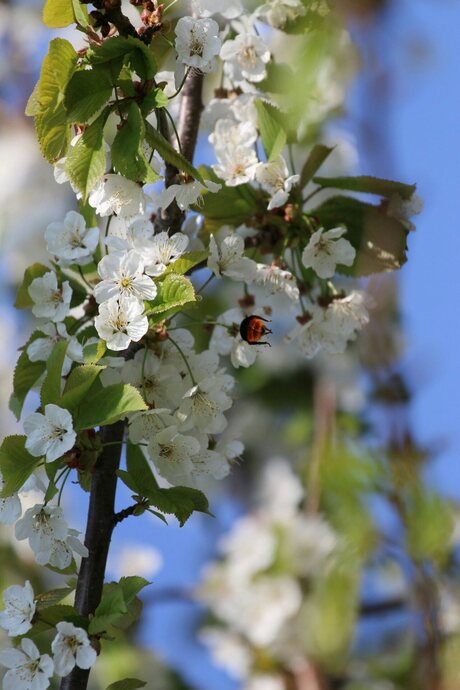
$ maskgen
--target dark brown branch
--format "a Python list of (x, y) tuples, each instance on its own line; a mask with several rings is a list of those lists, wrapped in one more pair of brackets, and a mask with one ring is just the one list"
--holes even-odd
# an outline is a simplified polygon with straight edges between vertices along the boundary
[[(115, 521), (114, 509), (117, 478), (116, 471), (119, 467), (124, 429), (124, 422), (118, 422), (102, 429), (102, 442), (111, 445), (104, 447), (95, 466), (91, 487), (85, 542), (89, 552), (88, 558), (83, 558), (78, 577), (75, 600), (75, 606), (78, 612), (85, 617), (94, 612), (100, 602), (102, 594), (108, 553)], [(90, 670), (85, 670), (75, 667), (71, 673), (61, 681), (60, 690), (86, 690)]]
[[(192, 70), (186, 80), (181, 95), (181, 102), (178, 129), (178, 134), (183, 155), (192, 163), (197, 141), (201, 115), (203, 109), (202, 96), (203, 74), (196, 70)], [(179, 231), (185, 216), (174, 201), (168, 208), (163, 210), (158, 214), (155, 224), (157, 232), (168, 230), (172, 234)], [(166, 163), (165, 187), (179, 183), (179, 171), (175, 166)], [(170, 136), (168, 122), (164, 113), (161, 109), (156, 112), (159, 120), (159, 128), (162, 135), (169, 140)]]
[(114, 526), (120, 523), (129, 517), (134, 515), (137, 508), (140, 504), (136, 503), (122, 510), (115, 514), (113, 518), (113, 522)]

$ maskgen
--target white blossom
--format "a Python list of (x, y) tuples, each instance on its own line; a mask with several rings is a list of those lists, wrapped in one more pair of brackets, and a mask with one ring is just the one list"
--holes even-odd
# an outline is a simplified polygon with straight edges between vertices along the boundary
[(244, 9), (241, 0), (192, 0), (192, 8), (195, 14), (201, 17), (208, 17), (218, 13), (227, 19), (233, 19), (241, 15)]
[(255, 174), (256, 179), (261, 185), (272, 197), (267, 208), (270, 210), (282, 206), (287, 202), (293, 186), (299, 182), (300, 175), (290, 175), (284, 157), (280, 156), (275, 160), (267, 163), (261, 163), (258, 167)]
[(146, 197), (141, 187), (134, 182), (118, 174), (106, 174), (102, 180), (98, 183), (89, 196), (89, 204), (95, 209), (97, 214), (103, 217), (115, 214), (123, 218), (136, 216), (145, 212)]
[(40, 318), (50, 319), (55, 322), (61, 321), (69, 314), (72, 290), (68, 281), (63, 282), (61, 287), (58, 286), (57, 277), (54, 272), (50, 271), (41, 276), (34, 279), (28, 287), (29, 294), (34, 303), (31, 313)]
[(5, 608), (0, 614), (0, 626), (7, 631), (8, 635), (13, 637), (25, 634), (32, 626), (32, 621), (36, 608), (34, 598), (34, 593), (30, 582), (26, 581), (25, 586), (13, 585), (4, 590), (3, 597)]
[(259, 162), (256, 154), (253, 148), (238, 145), (238, 146), (224, 148), (216, 150), (217, 164), (213, 164), (212, 168), (218, 177), (224, 180), (227, 186), (236, 186), (247, 183), (254, 179)]
[(232, 150), (236, 147), (240, 146), (244, 147), (251, 148), (256, 141), (258, 136), (257, 129), (251, 121), (237, 122), (231, 119), (220, 119), (216, 122), (213, 133), (208, 138), (215, 148), (216, 152), (220, 152), (228, 149)]
[(140, 390), (144, 398), (149, 405), (153, 405), (157, 408), (174, 408), (178, 406), (184, 393), (184, 384), (180, 373), (172, 366), (164, 363), (162, 359), (151, 351), (142, 349), (136, 353), (133, 359), (125, 363), (122, 372), (122, 380), (135, 386)]
[(89, 552), (87, 548), (78, 537), (79, 533), (75, 530), (69, 528), (66, 540), (54, 540), (49, 553), (36, 554), (36, 560), (39, 565), (44, 565), (48, 564), (59, 569), (63, 570), (70, 566), (75, 553), (82, 557), (87, 557)]
[(211, 72), (214, 68), (215, 62), (215, 58), (219, 53), (221, 46), (221, 42), (219, 36), (219, 25), (213, 20), (208, 18), (204, 19), (194, 19), (188, 16), (180, 18), (176, 25), (175, 31), (176, 35), (175, 46), (179, 61), (185, 65), (199, 69), (203, 72)]
[(157, 287), (151, 278), (144, 273), (144, 262), (135, 249), (122, 254), (115, 253), (104, 256), (98, 264), (98, 272), (102, 280), (95, 286), (94, 293), (96, 300), (100, 303), (113, 298), (131, 300), (135, 299), (142, 303), (143, 300), (153, 300), (157, 293)]
[(257, 673), (248, 679), (248, 680), (243, 687), (242, 690), (285, 690), (285, 682), (282, 676), (273, 674), (263, 673)]
[(63, 222), (54, 222), (49, 225), (45, 232), (45, 237), (48, 252), (55, 256), (65, 265), (75, 263), (80, 265), (84, 265), (90, 262), (92, 255), (98, 246), (99, 238), (99, 230), (97, 227), (87, 228), (84, 217), (80, 214), (74, 211), (68, 211)]
[(182, 429), (187, 430), (194, 427), (207, 433), (219, 433), (225, 429), (227, 422), (222, 412), (230, 408), (232, 401), (225, 389), (227, 382), (224, 377), (214, 375), (201, 381), (188, 390), (183, 396), (183, 400), (177, 413), (178, 418), (182, 424)]
[(270, 294), (282, 294), (295, 303), (298, 303), (299, 297), (299, 290), (295, 276), (290, 271), (282, 269), (274, 264), (270, 265), (259, 263), (256, 264), (256, 271), (254, 279), (254, 284), (262, 287)]
[(176, 420), (171, 414), (169, 409), (163, 408), (155, 408), (133, 414), (129, 420), (129, 438), (132, 443), (137, 444), (144, 442), (148, 442), (155, 438), (156, 434), (166, 428), (165, 427), (174, 425)]
[(160, 194), (157, 199), (159, 208), (166, 209), (175, 200), (179, 208), (183, 211), (187, 210), (191, 205), (202, 203), (202, 196), (203, 192), (209, 192), (216, 193), (221, 189), (221, 185), (210, 180), (206, 180), (204, 185), (200, 182), (196, 180), (181, 184), (173, 184), (165, 188)]
[[(17, 494), (12, 494), (12, 495), (0, 498), (0, 524), (14, 524), (21, 515), (22, 510), (21, 506), (21, 502)], [(2, 473), (0, 471), (0, 493), (3, 489), (4, 485), (4, 481)]]
[(106, 341), (108, 349), (118, 351), (126, 349), (132, 341), (138, 342), (144, 336), (148, 329), (148, 319), (143, 313), (143, 306), (138, 300), (122, 299), (118, 300), (115, 296), (99, 305), (99, 313), (95, 320), (95, 326), (99, 336)]
[(86, 631), (68, 622), (60, 622), (55, 626), (58, 632), (53, 641), (51, 646), (54, 660), (55, 671), (58, 675), (63, 677), (68, 675), (72, 669), (76, 666), (83, 669), (87, 669), (94, 665), (97, 657), (96, 650), (92, 647)]
[(83, 362), (83, 349), (76, 337), (68, 335), (66, 327), (64, 323), (54, 323), (50, 322), (40, 326), (40, 330), (47, 337), (40, 337), (33, 340), (27, 348), (27, 354), (31, 362), (43, 361), (47, 361), (53, 350), (55, 343), (66, 340), (68, 343), (62, 369), (62, 375), (65, 376), (69, 373), (73, 362)]
[(250, 283), (253, 281), (256, 270), (256, 263), (243, 255), (245, 247), (243, 238), (236, 234), (231, 234), (218, 243), (213, 235), (210, 236), (209, 249), (210, 252), (207, 265), (218, 277), (224, 275), (234, 280)]
[(183, 485), (183, 480), (189, 478), (193, 471), (192, 457), (199, 453), (200, 449), (200, 443), (192, 436), (184, 435), (178, 432), (177, 426), (172, 426), (158, 432), (148, 446), (149, 455), (161, 475), (172, 484), (177, 485)]
[(24, 422), (24, 430), (27, 437), (25, 446), (32, 456), (38, 457), (45, 456), (47, 461), (51, 462), (61, 457), (74, 446), (76, 435), (73, 426), (72, 416), (69, 411), (54, 404), (47, 404), (44, 409), (44, 414), (40, 413), (32, 413)]
[(170, 236), (167, 232), (163, 231), (155, 235), (144, 251), (145, 269), (146, 273), (151, 276), (157, 277), (163, 274), (169, 264), (177, 259), (185, 253), (189, 243), (189, 238), (185, 234), (178, 232)]
[(239, 33), (235, 39), (227, 40), (222, 46), (220, 52), (220, 56), (224, 63), (224, 69), (225, 73), (236, 87), (246, 81), (253, 82), (261, 82), (266, 76), (266, 65), (270, 59), (270, 51), (261, 37), (252, 33)]
[(66, 541), (68, 534), (68, 526), (63, 517), (63, 510), (58, 506), (54, 506), (37, 504), (26, 511), (20, 520), (16, 523), (15, 530), (15, 535), (18, 540), (28, 539), (30, 546), (34, 552), (36, 558), (39, 558), (42, 564), (49, 562), (56, 540)]
[(343, 226), (326, 231), (321, 228), (314, 232), (309, 241), (302, 254), (302, 263), (307, 268), (312, 268), (319, 277), (324, 279), (332, 277), (336, 270), (336, 264), (351, 266), (356, 256), (356, 252), (353, 246), (343, 236), (347, 230)]
[(281, 28), (285, 25), (287, 21), (292, 21), (305, 14), (306, 10), (302, 0), (269, 0), (266, 3), (257, 9), (257, 16), (266, 21), (272, 26), (276, 28)]
[(3, 679), (3, 690), (46, 690), (50, 684), (49, 678), (53, 675), (54, 666), (51, 658), (48, 654), (41, 655), (38, 649), (32, 640), (24, 638), (21, 642), (21, 649), (11, 648), (0, 651), (0, 663), (9, 669), (6, 673)]
[(199, 638), (204, 644), (210, 648), (212, 657), (216, 664), (224, 669), (233, 677), (237, 679), (242, 679), (246, 677), (250, 669), (252, 657), (250, 647), (244, 643), (241, 637), (226, 629), (213, 627), (207, 627), (199, 631)]

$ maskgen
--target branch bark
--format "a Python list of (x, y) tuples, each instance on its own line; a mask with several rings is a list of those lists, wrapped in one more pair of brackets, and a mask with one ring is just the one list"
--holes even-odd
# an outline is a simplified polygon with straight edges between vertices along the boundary
[[(120, 422), (102, 429), (102, 442), (112, 444), (104, 449), (96, 464), (92, 481), (85, 543), (89, 551), (89, 558), (83, 559), (79, 573), (75, 601), (75, 606), (78, 612), (85, 617), (94, 612), (101, 600), (107, 559), (113, 530), (118, 521), (114, 509), (117, 478), (116, 471), (119, 467), (124, 429), (124, 422)], [(196, 146), (202, 108), (202, 93), (203, 75), (197, 71), (190, 74), (184, 87), (182, 95), (178, 133), (184, 155), (192, 162)], [(175, 203), (158, 215), (156, 229), (168, 229), (171, 234), (180, 231), (184, 216)], [(71, 673), (61, 681), (60, 690), (86, 690), (90, 671), (75, 667)], [(178, 181), (179, 172), (174, 166), (166, 165), (166, 187)], [(169, 129), (166, 117), (160, 110), (159, 115), (160, 132), (169, 140)]]

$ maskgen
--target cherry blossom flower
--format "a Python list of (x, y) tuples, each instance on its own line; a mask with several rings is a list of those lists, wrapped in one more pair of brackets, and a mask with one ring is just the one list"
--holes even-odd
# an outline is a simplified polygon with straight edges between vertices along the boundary
[(256, 10), (257, 16), (266, 21), (272, 26), (276, 28), (281, 28), (285, 25), (287, 21), (292, 21), (305, 14), (306, 10), (305, 6), (301, 0), (267, 0), (269, 1)]
[(148, 330), (148, 318), (143, 314), (144, 306), (136, 299), (118, 299), (114, 297), (102, 303), (99, 307), (99, 314), (95, 319), (95, 326), (99, 336), (106, 341), (108, 349), (119, 351), (126, 349), (132, 341), (138, 342)]
[(302, 263), (307, 268), (312, 268), (319, 277), (324, 279), (332, 277), (336, 270), (336, 264), (351, 266), (356, 256), (356, 251), (349, 241), (342, 237), (347, 230), (341, 226), (327, 231), (321, 228), (314, 232), (309, 241), (302, 254)]
[(6, 673), (3, 679), (3, 686), (4, 690), (46, 690), (50, 684), (49, 678), (53, 675), (54, 666), (51, 658), (48, 654), (41, 655), (35, 644), (29, 639), (23, 639), (21, 642), (21, 649), (11, 648), (0, 651), (0, 663), (9, 669)]
[(63, 265), (68, 265), (74, 263), (81, 265), (85, 265), (91, 261), (92, 255), (98, 246), (99, 238), (99, 230), (97, 227), (87, 228), (85, 220), (82, 215), (74, 211), (68, 211), (63, 222), (54, 222), (49, 225), (45, 232), (45, 237), (48, 252), (58, 258)]
[(144, 261), (134, 249), (123, 254), (119, 253), (110, 254), (103, 257), (98, 265), (98, 272), (102, 280), (95, 286), (94, 293), (96, 300), (100, 303), (113, 298), (131, 300), (137, 300), (141, 303), (145, 300), (153, 300), (157, 293), (157, 287), (151, 278), (144, 274)]
[(69, 314), (72, 290), (68, 281), (63, 282), (61, 287), (58, 286), (57, 276), (54, 272), (50, 271), (41, 276), (34, 279), (28, 287), (29, 294), (34, 303), (31, 313), (40, 318), (50, 319), (54, 322), (62, 321)]
[(32, 626), (32, 621), (36, 608), (34, 598), (34, 593), (30, 582), (26, 581), (24, 587), (17, 585), (13, 585), (4, 590), (3, 594), (3, 598), (5, 605), (5, 609), (0, 612), (0, 626), (7, 631), (8, 635), (14, 637), (20, 635), (24, 635)]
[(186, 250), (189, 244), (189, 238), (185, 234), (178, 232), (171, 236), (166, 232), (163, 231), (155, 235), (144, 252), (145, 268), (146, 273), (151, 276), (157, 277), (163, 274), (169, 264), (179, 258)]
[(212, 168), (218, 177), (224, 180), (227, 186), (231, 187), (247, 183), (254, 179), (259, 163), (257, 156), (254, 150), (246, 146), (235, 146), (216, 150), (217, 164), (213, 164)]
[(163, 209), (168, 208), (171, 203), (175, 200), (179, 208), (183, 211), (187, 210), (192, 205), (199, 203), (204, 191), (215, 193), (221, 189), (221, 185), (210, 180), (205, 180), (204, 186), (198, 181), (193, 181), (182, 184), (173, 184), (165, 188), (158, 197), (158, 206)]
[(243, 690), (285, 690), (285, 682), (282, 676), (273, 674), (263, 673), (258, 673), (249, 678), (249, 679), (242, 689)]
[(102, 180), (98, 183), (89, 196), (88, 202), (102, 218), (114, 214), (124, 218), (131, 217), (144, 213), (147, 199), (141, 187), (134, 182), (118, 174), (106, 174)]
[(195, 427), (207, 433), (219, 433), (225, 429), (227, 421), (222, 413), (231, 407), (232, 401), (226, 392), (225, 387), (226, 382), (223, 376), (214, 375), (196, 384), (185, 393), (177, 415), (182, 424), (181, 429), (186, 430)]
[(224, 628), (207, 627), (200, 630), (199, 635), (200, 640), (210, 649), (211, 655), (215, 663), (224, 669), (234, 678), (241, 680), (247, 676), (251, 667), (252, 659), (250, 649), (240, 636)]
[(268, 205), (268, 211), (284, 205), (288, 200), (292, 187), (298, 183), (300, 175), (290, 175), (285, 161), (283, 157), (279, 156), (276, 160), (266, 163), (261, 163), (258, 167), (255, 174), (256, 179), (261, 185), (272, 197)]
[(70, 371), (73, 362), (83, 362), (83, 349), (76, 337), (69, 336), (64, 323), (47, 323), (39, 327), (40, 331), (48, 337), (41, 337), (37, 338), (31, 342), (27, 349), (27, 354), (31, 362), (43, 361), (47, 361), (53, 350), (55, 343), (66, 340), (68, 344), (63, 364), (62, 371), (63, 376), (67, 375)]
[(32, 413), (24, 422), (24, 430), (27, 436), (25, 446), (33, 456), (38, 457), (45, 456), (47, 461), (51, 462), (59, 458), (74, 446), (76, 437), (73, 427), (72, 417), (69, 411), (54, 404), (49, 404), (45, 406), (44, 413)]
[(266, 65), (270, 59), (270, 52), (264, 41), (258, 35), (251, 33), (239, 33), (235, 39), (225, 41), (220, 51), (220, 56), (224, 63), (224, 69), (225, 73), (236, 86), (240, 85), (246, 81), (255, 82), (261, 82), (266, 76)]
[(195, 14), (201, 17), (208, 17), (218, 13), (227, 19), (234, 19), (242, 14), (243, 10), (243, 6), (240, 0), (192, 0), (192, 9)]
[(270, 265), (258, 263), (256, 265), (256, 273), (254, 279), (254, 284), (262, 287), (270, 294), (281, 294), (285, 296), (293, 302), (298, 304), (299, 296), (299, 290), (295, 276), (289, 271), (282, 269), (274, 264)]
[(245, 247), (243, 238), (237, 234), (233, 234), (225, 237), (219, 244), (212, 234), (210, 237), (209, 248), (210, 252), (207, 264), (210, 269), (219, 277), (223, 275), (238, 281), (243, 281), (249, 283), (253, 281), (256, 271), (256, 263), (243, 255)]
[(16, 539), (21, 540), (28, 539), (30, 546), (34, 552), (35, 556), (39, 558), (41, 563), (48, 563), (56, 540), (66, 540), (68, 533), (68, 526), (63, 516), (63, 512), (61, 507), (40, 504), (36, 504), (25, 512), (21, 519), (16, 523), (15, 530)]
[(258, 135), (255, 125), (251, 121), (235, 122), (234, 120), (225, 118), (226, 119), (219, 119), (216, 123), (212, 134), (208, 138), (215, 148), (216, 152), (220, 152), (240, 146), (251, 148), (257, 139)]
[(88, 557), (88, 549), (78, 538), (79, 532), (70, 528), (66, 540), (54, 540), (51, 547), (50, 552), (44, 552), (36, 554), (36, 560), (39, 565), (44, 565), (48, 564), (59, 569), (63, 570), (71, 564), (75, 553), (82, 557)]
[(140, 390), (149, 405), (153, 405), (157, 408), (175, 408), (179, 404), (184, 392), (184, 384), (181, 375), (173, 366), (165, 364), (161, 358), (156, 356), (152, 351), (141, 350), (135, 354), (133, 359), (125, 363), (122, 372), (122, 380), (135, 386)]
[(189, 477), (193, 470), (192, 457), (199, 453), (200, 449), (200, 443), (192, 436), (184, 435), (178, 432), (177, 426), (172, 426), (158, 432), (148, 445), (148, 449), (149, 455), (161, 475), (173, 485), (182, 485), (183, 479)]
[(97, 658), (96, 651), (92, 646), (85, 630), (77, 627), (71, 623), (67, 622), (60, 622), (55, 626), (58, 632), (53, 641), (51, 646), (54, 660), (55, 671), (58, 675), (63, 677), (68, 675), (72, 669), (76, 666), (83, 669), (87, 669), (94, 665)]
[[(0, 499), (0, 524), (14, 524), (21, 515), (22, 510), (21, 506), (21, 502), (17, 494), (13, 494), (13, 495), (1, 498)], [(4, 481), (2, 473), (0, 471), (0, 493), (3, 489), (4, 485)]]
[(180, 18), (176, 25), (175, 31), (176, 35), (175, 46), (179, 61), (188, 66), (197, 68), (206, 73), (211, 72), (214, 68), (215, 62), (214, 58), (218, 55), (221, 47), (221, 41), (219, 37), (219, 25), (213, 20), (208, 18), (204, 19), (195, 19), (187, 16)]

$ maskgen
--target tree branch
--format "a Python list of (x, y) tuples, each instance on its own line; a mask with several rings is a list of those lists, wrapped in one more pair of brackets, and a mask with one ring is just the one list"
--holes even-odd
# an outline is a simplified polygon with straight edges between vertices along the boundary
[[(95, 611), (101, 599), (108, 553), (115, 521), (114, 509), (117, 478), (116, 471), (119, 467), (124, 429), (124, 421), (102, 428), (102, 442), (115, 444), (104, 448), (97, 461), (92, 479), (85, 542), (89, 552), (88, 558), (83, 558), (78, 577), (75, 600), (75, 606), (79, 614), (86, 617)], [(60, 690), (86, 690), (90, 671), (75, 667), (72, 672), (61, 681)]]
[[(201, 115), (203, 108), (202, 98), (203, 74), (197, 70), (191, 70), (182, 90), (178, 130), (178, 134), (183, 155), (192, 163), (197, 141)], [(185, 216), (184, 212), (180, 210), (174, 200), (167, 209), (162, 209), (155, 221), (156, 232), (167, 231), (171, 234), (179, 232)], [(175, 166), (166, 163), (165, 187), (179, 183), (179, 171)], [(170, 136), (168, 121), (165, 114), (160, 108), (157, 113), (160, 132), (169, 142)]]

